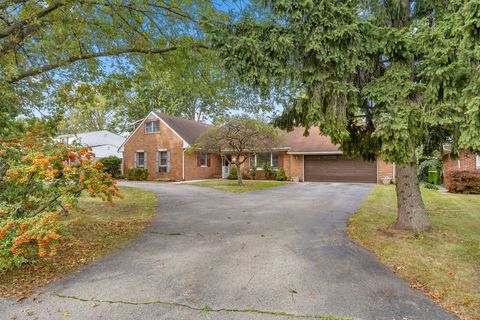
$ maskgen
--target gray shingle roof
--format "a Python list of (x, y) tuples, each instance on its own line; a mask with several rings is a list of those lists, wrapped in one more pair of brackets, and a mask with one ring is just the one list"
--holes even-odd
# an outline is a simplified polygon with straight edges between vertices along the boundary
[(161, 112), (155, 111), (155, 114), (159, 117), (173, 130), (190, 145), (195, 144), (200, 135), (213, 126), (206, 124), (199, 122), (187, 119), (174, 116), (167, 115)]

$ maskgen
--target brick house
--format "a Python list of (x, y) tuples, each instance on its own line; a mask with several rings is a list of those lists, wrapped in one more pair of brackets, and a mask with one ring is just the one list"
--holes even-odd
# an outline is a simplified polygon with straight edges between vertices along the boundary
[(449, 149), (445, 149), (445, 153), (443, 157), (444, 175), (445, 179), (448, 179), (448, 173), (455, 170), (480, 171), (480, 154), (474, 154), (464, 150), (460, 151), (457, 157), (453, 157)]
[[(227, 177), (230, 171), (230, 165), (217, 154), (205, 154), (198, 152), (191, 154), (184, 152), (188, 147), (194, 144), (200, 135), (212, 126), (209, 125), (153, 111), (144, 119), (138, 122), (134, 131), (119, 149), (124, 154), (122, 167), (123, 171), (136, 167), (147, 168), (149, 172), (148, 180), (188, 180)], [(268, 163), (275, 169), (283, 167), (288, 178), (303, 181), (356, 182), (363, 182), (380, 183), (384, 177), (395, 178), (395, 166), (379, 159), (375, 162), (366, 162), (357, 158), (348, 158), (343, 156), (337, 145), (332, 144), (329, 137), (320, 135), (318, 128), (312, 128), (308, 137), (303, 136), (304, 128), (297, 128), (291, 132), (282, 134), (280, 146), (270, 152), (257, 154), (249, 158), (243, 165), (242, 171), (252, 167), (257, 167), (257, 178), (263, 178), (262, 169), (263, 164)]]

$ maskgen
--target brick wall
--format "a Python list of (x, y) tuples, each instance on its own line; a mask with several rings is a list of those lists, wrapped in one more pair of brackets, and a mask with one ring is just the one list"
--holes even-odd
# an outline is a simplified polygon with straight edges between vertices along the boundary
[(219, 155), (210, 154), (208, 155), (209, 161), (209, 166), (203, 167), (199, 166), (198, 157), (198, 153), (193, 154), (185, 156), (185, 179), (188, 180), (206, 179), (211, 178), (221, 178), (222, 163), (221, 159)]
[(285, 172), (289, 180), (292, 180), (294, 176), (295, 177), (299, 177), (299, 181), (303, 181), (304, 177), (303, 176), (303, 171), (304, 155), (295, 155), (285, 154), (284, 158), (284, 162), (285, 166), (284, 165)]
[[(278, 164), (279, 168), (284, 166), (284, 160), (285, 152), (279, 152), (278, 155)], [(262, 180), (266, 179), (265, 176), (264, 171), (261, 169), (257, 169), (255, 179), (258, 180)], [(246, 172), (250, 167), (250, 159), (247, 159), (241, 167), (242, 168), (242, 172)]]
[[(145, 124), (143, 123), (129, 139), (124, 146), (124, 172), (126, 173), (128, 169), (135, 167), (135, 153), (139, 150), (143, 150), (147, 155), (147, 168), (149, 173), (148, 180), (182, 180), (182, 174), (183, 141), (165, 125), (160, 121), (160, 132), (156, 133), (145, 133)], [(170, 173), (158, 173), (156, 167), (156, 155), (159, 149), (165, 149), (170, 152)]]
[(443, 159), (444, 169), (444, 175), (447, 175), (449, 171), (460, 169), (463, 170), (470, 170), (474, 171), (479, 170), (477, 167), (477, 155), (473, 154), (466, 151), (461, 151), (458, 156), (459, 157), (455, 158), (449, 154), (444, 155)]
[(382, 183), (383, 178), (387, 177), (387, 176), (394, 180), (395, 180), (394, 165), (391, 163), (386, 162), (379, 158), (377, 158), (377, 183)]

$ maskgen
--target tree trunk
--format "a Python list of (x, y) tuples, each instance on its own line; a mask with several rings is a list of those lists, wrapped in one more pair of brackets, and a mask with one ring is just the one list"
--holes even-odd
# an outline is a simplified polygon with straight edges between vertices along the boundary
[(421, 196), (417, 174), (416, 165), (415, 155), (409, 165), (398, 165), (396, 171), (396, 183), (397, 205), (398, 209), (396, 225), (397, 228), (411, 230), (417, 232), (426, 230), (431, 227), (431, 223), (426, 213), (425, 207)]
[(240, 163), (237, 162), (236, 165), (237, 171), (237, 175), (238, 185), (242, 185), (242, 173), (240, 169)]

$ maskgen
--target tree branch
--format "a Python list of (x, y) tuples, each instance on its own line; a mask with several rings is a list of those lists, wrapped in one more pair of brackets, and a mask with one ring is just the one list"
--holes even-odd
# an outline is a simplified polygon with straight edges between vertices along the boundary
[[(178, 48), (174, 46), (160, 49), (151, 49), (129, 48), (119, 48), (106, 51), (90, 53), (86, 53), (82, 55), (75, 55), (65, 60), (35, 68), (30, 69), (22, 72), (18, 75), (9, 79), (8, 82), (10, 83), (14, 83), (29, 77), (38, 75), (61, 67), (66, 66), (78, 61), (87, 60), (95, 58), (112, 56), (116, 56), (120, 55), (133, 53), (134, 54), (164, 54), (177, 49)], [(206, 46), (200, 45), (197, 47), (207, 48)]]
[(0, 39), (4, 38), (10, 35), (19, 29), (23, 28), (24, 27), (32, 22), (45, 16), (61, 7), (65, 5), (66, 4), (60, 3), (56, 3), (49, 6), (33, 15), (26, 19), (20, 21), (2, 30), (0, 30)]

